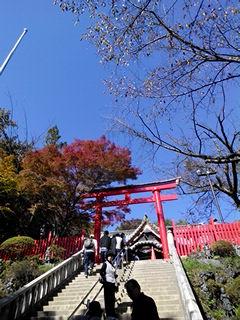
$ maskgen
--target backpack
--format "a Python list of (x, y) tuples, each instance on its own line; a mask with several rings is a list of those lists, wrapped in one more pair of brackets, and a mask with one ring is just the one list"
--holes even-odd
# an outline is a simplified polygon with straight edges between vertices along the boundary
[(86, 239), (84, 243), (84, 248), (87, 249), (93, 249), (94, 248), (94, 244), (92, 239)]

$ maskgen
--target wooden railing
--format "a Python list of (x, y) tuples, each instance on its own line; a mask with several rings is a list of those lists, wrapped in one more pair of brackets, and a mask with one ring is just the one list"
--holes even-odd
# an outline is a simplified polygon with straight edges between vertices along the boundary
[(14, 320), (19, 318), (33, 309), (35, 305), (48, 296), (76, 273), (78, 272), (82, 265), (82, 260), (80, 252), (78, 252), (52, 269), (42, 275), (26, 285), (17, 291), (13, 294), (7, 297), (0, 300), (0, 320)]
[(173, 223), (173, 233), (175, 245), (179, 256), (185, 256), (189, 254), (198, 250), (202, 251), (205, 244), (209, 245), (218, 240), (226, 240), (236, 245), (240, 245), (240, 222), (226, 223), (218, 224), (220, 223), (214, 223), (211, 218), (209, 224), (199, 225), (194, 225), (178, 226)]

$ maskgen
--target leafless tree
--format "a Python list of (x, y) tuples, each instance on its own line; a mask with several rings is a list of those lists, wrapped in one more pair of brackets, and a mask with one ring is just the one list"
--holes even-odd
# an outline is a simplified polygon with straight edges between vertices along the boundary
[(168, 150), (177, 156), (174, 165), (176, 173), (181, 174), (184, 184), (183, 193), (199, 193), (198, 201), (209, 205), (209, 186), (196, 175), (196, 170), (208, 168), (217, 172), (213, 180), (213, 185), (218, 195), (225, 195), (231, 200), (235, 207), (240, 208), (239, 168), (240, 154), (239, 107), (238, 96), (240, 73), (240, 13), (238, 0), (211, 0), (155, 1), (151, 0), (73, 1), (55, 0), (63, 11), (71, 11), (78, 18), (87, 11), (91, 18), (92, 23), (83, 37), (95, 44), (102, 61), (113, 66), (117, 65), (111, 77), (106, 82), (118, 105), (114, 118), (118, 128), (146, 142), (159, 152)]

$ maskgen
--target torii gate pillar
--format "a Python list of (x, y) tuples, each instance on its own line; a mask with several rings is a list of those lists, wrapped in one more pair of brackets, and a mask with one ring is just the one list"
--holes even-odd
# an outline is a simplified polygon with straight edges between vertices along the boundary
[(99, 250), (99, 246), (101, 233), (102, 215), (102, 208), (101, 204), (102, 200), (102, 197), (97, 197), (96, 200), (95, 212), (94, 227), (94, 237), (97, 241), (97, 249), (95, 255), (95, 259), (98, 264), (100, 261)]
[(158, 190), (156, 190), (152, 193), (154, 194), (156, 211), (157, 211), (158, 225), (160, 238), (162, 242), (162, 247), (163, 257), (164, 259), (168, 259), (169, 257), (169, 251), (168, 247), (167, 234), (166, 229), (164, 216), (161, 198), (160, 193)]

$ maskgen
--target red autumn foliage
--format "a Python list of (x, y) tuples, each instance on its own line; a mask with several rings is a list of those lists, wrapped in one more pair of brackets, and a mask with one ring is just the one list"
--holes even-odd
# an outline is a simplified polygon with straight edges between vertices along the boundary
[[(53, 214), (55, 212), (60, 224), (67, 224), (68, 219), (76, 219), (76, 215), (79, 215), (80, 211), (78, 204), (81, 193), (100, 187), (108, 186), (112, 183), (122, 183), (127, 181), (127, 179), (136, 179), (141, 172), (138, 168), (132, 166), (131, 161), (131, 154), (129, 150), (115, 145), (103, 136), (97, 140), (76, 140), (70, 144), (59, 148), (55, 145), (49, 145), (39, 150), (30, 152), (23, 160), (23, 169), (20, 175), (19, 185), (24, 191), (28, 191), (36, 201), (32, 205), (35, 209), (39, 206), (39, 210), (48, 210), (49, 214)], [(116, 210), (106, 212), (109, 221), (121, 219), (126, 208), (121, 208), (118, 215)], [(57, 221), (54, 221), (55, 226)]]

